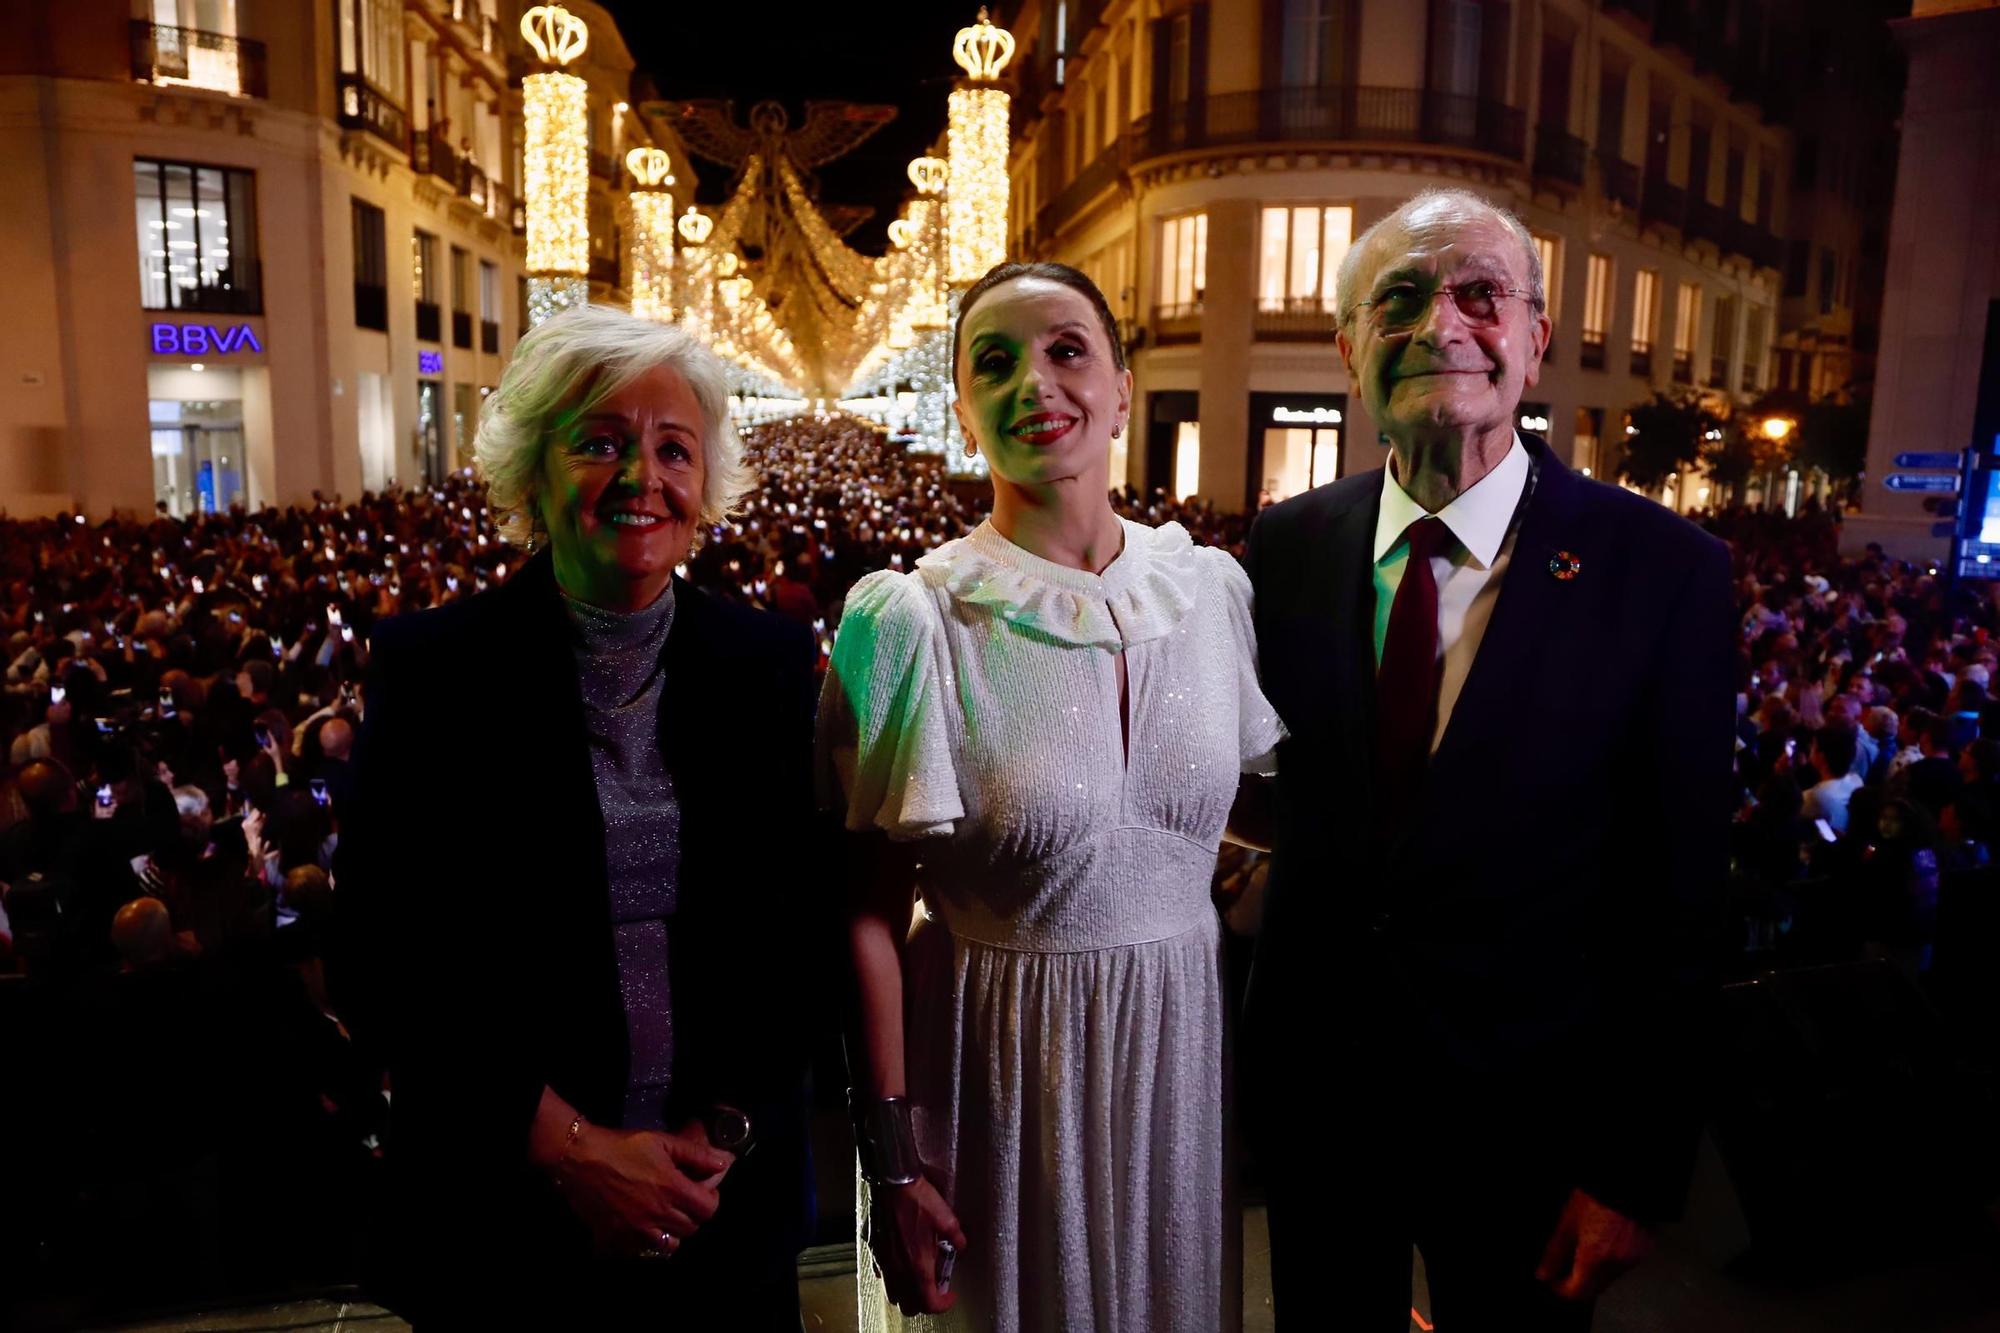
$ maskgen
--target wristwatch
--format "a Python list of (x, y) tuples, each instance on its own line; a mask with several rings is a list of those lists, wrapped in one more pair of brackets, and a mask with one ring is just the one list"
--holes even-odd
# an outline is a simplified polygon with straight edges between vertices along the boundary
[(711, 1145), (740, 1159), (748, 1154), (755, 1145), (753, 1124), (748, 1114), (732, 1106), (719, 1104), (710, 1108), (704, 1123)]

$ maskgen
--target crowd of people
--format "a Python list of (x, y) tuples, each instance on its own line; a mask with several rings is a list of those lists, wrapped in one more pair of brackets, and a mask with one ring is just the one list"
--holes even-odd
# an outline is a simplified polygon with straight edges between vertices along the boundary
[[(7, 759), (0, 808), (0, 1028), (12, 1092), (0, 1114), (11, 1143), (111, 1145), (95, 1153), (26, 1152), (21, 1195), (47, 1206), (5, 1209), (7, 1258), (84, 1253), (173, 1204), (275, 1188), (310, 1193), (272, 1165), (338, 1174), (371, 1157), (385, 1113), (378, 1077), (356, 1063), (321, 978), (320, 947), (372, 627), (383, 618), (473, 596), (503, 581), (524, 555), (500, 540), (474, 478), (456, 474), (431, 489), (189, 519), (0, 521), (0, 635), (6, 638), (0, 731)], [(1729, 947), (1742, 969), (1879, 952), (1925, 974), (1956, 884), (1974, 883), (2000, 852), (2000, 620), (1995, 599), (1879, 553), (1842, 560), (1835, 516), (1810, 510), (1798, 517), (1731, 511), (1700, 520), (1734, 547), (1740, 598), (1739, 810), (1733, 855), (1742, 933)], [(814, 626), (826, 653), (848, 588), (873, 569), (900, 569), (979, 524), (990, 495), (855, 418), (806, 416), (746, 430), (746, 459), (761, 482), (741, 515), (709, 530), (683, 571), (693, 584)], [(1126, 489), (1113, 497), (1119, 514), (1150, 525), (1179, 521), (1198, 542), (1242, 552), (1252, 517)], [(1236, 903), (1257, 869), (1238, 852), (1217, 881), (1233, 925), (1255, 918)], [(223, 1250), (159, 1261), (185, 1275), (253, 1261)], [(293, 1254), (308, 1247), (295, 1235), (264, 1240)]]

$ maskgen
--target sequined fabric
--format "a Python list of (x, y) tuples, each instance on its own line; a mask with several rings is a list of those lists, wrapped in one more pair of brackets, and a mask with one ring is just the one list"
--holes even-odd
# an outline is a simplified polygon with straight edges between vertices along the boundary
[[(1182, 528), (1125, 524), (1125, 548), (1101, 576), (1057, 566), (1014, 546), (989, 525), (926, 556), (911, 575), (873, 574), (850, 592), (821, 706), (821, 794), (851, 827), (921, 840), (923, 912), (906, 957), (906, 1058), (921, 1150), (969, 1234), (951, 1315), (907, 1322), (885, 1306), (863, 1257), (862, 1329), (996, 1330), (1000, 1333), (1217, 1333), (1241, 1318), (1224, 1147), (1224, 1013), (1219, 926), (1208, 896), (1215, 855), (1242, 771), (1269, 771), (1282, 728), (1257, 683), (1248, 579), (1227, 552), (1193, 546)], [(1129, 681), (1129, 754), (1121, 723), (1116, 664), (1122, 651)]]
[(664, 683), (663, 652), (674, 609), (671, 586), (652, 606), (631, 615), (611, 612), (566, 597), (584, 703), (593, 774), (603, 819), (614, 943), (630, 1049), (623, 1127), (662, 1130), (672, 1071), (674, 1030), (668, 962), (668, 929), (676, 906), (681, 812), (660, 748), (660, 705)]

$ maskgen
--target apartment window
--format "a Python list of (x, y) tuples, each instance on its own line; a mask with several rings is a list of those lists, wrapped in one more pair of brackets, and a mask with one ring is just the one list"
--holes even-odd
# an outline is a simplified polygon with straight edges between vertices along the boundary
[(1571, 468), (1587, 477), (1596, 475), (1599, 469), (1600, 440), (1604, 412), (1602, 408), (1578, 407), (1573, 418), (1573, 440), (1571, 454)]
[(1612, 260), (1607, 256), (1593, 253), (1587, 257), (1585, 305), (1582, 317), (1580, 348), (1580, 363), (1587, 368), (1602, 368), (1605, 362), (1605, 347), (1611, 315), (1612, 299)]
[(1552, 321), (1559, 319), (1559, 303), (1558, 298), (1561, 288), (1561, 251), (1559, 239), (1553, 236), (1538, 233), (1533, 235), (1537, 253), (1542, 268), (1545, 292), (1545, 312)]
[(1343, 206), (1264, 207), (1261, 218), (1258, 294), (1260, 311), (1331, 311), (1334, 307), (1337, 269), (1352, 240), (1353, 209)]
[(1205, 286), (1206, 248), (1206, 213), (1196, 213), (1167, 219), (1162, 222), (1157, 306), (1163, 318), (1184, 317), (1199, 312)]
[(470, 256), (466, 250), (454, 245), (451, 249), (452, 343), (456, 347), (469, 350), (473, 347), (470, 282)]
[(356, 326), (386, 332), (388, 270), (385, 217), (383, 210), (357, 198), (351, 201), (354, 259), (354, 288)]
[(1597, 136), (1597, 150), (1605, 158), (1623, 160), (1623, 129), (1628, 76), (1626, 70), (1607, 63), (1601, 68), (1599, 84)]
[(1169, 107), (1185, 106), (1190, 96), (1192, 71), (1192, 10), (1184, 9), (1165, 20), (1168, 26), (1167, 92)]
[(1311, 87), (1345, 84), (1347, 5), (1340, 0), (1283, 0), (1282, 57), (1282, 78), (1285, 87)]
[(343, 75), (356, 76), (399, 107), (406, 105), (407, 86), (403, 20), (403, 0), (338, 0), (339, 69)]
[(136, 229), (143, 309), (243, 313), (261, 313), (260, 266), (258, 260), (254, 172), (137, 158), (134, 162)]
[(1484, 20), (1484, 7), (1479, 0), (1432, 0), (1430, 24), (1430, 74), (1428, 86), (1431, 91), (1471, 97), (1479, 94)]
[(482, 259), (479, 264), (479, 312), (481, 324), (481, 351), (492, 354), (499, 351), (499, 320), (500, 300), (499, 273), (497, 265)]
[(1819, 255), (1818, 307), (1820, 315), (1830, 314), (1835, 304), (1837, 261), (1832, 249), (1820, 248)]
[(1767, 312), (1763, 306), (1751, 305), (1747, 311), (1741, 375), (1739, 387), (1742, 392), (1753, 393), (1762, 389), (1761, 369), (1766, 350), (1767, 328)]
[(1643, 269), (1636, 271), (1631, 332), (1630, 373), (1641, 376), (1650, 375), (1653, 346), (1657, 335), (1660, 293), (1660, 276), (1657, 271)]
[(263, 44), (238, 39), (235, 0), (150, 0), (141, 7), (144, 17), (133, 33), (133, 75), (153, 84), (193, 86), (237, 95), (261, 97), (266, 93)]
[(1064, 86), (1066, 71), (1065, 53), (1067, 44), (1068, 10), (1067, 0), (1057, 0), (1055, 11), (1055, 37), (1054, 48), (1056, 55), (1054, 66), (1054, 82), (1057, 87)]
[(1698, 284), (1683, 282), (1678, 284), (1674, 336), (1674, 355), (1673, 378), (1677, 383), (1692, 384), (1694, 346), (1699, 320), (1701, 292)]
[(417, 338), (427, 341), (441, 341), (441, 312), (439, 303), (438, 242), (435, 236), (419, 230), (413, 231), (411, 241), (412, 283), (417, 315)]
[(1709, 380), (1710, 387), (1726, 388), (1729, 382), (1729, 367), (1734, 354), (1734, 341), (1737, 312), (1737, 304), (1734, 296), (1722, 295), (1716, 299)]

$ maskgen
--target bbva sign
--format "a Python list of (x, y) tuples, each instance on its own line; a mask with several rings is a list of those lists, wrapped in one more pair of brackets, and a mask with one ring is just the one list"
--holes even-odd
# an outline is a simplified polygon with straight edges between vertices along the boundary
[(221, 328), (195, 323), (153, 323), (150, 327), (152, 352), (157, 355), (215, 355), (239, 352), (263, 353), (264, 349), (253, 328), (244, 323)]

